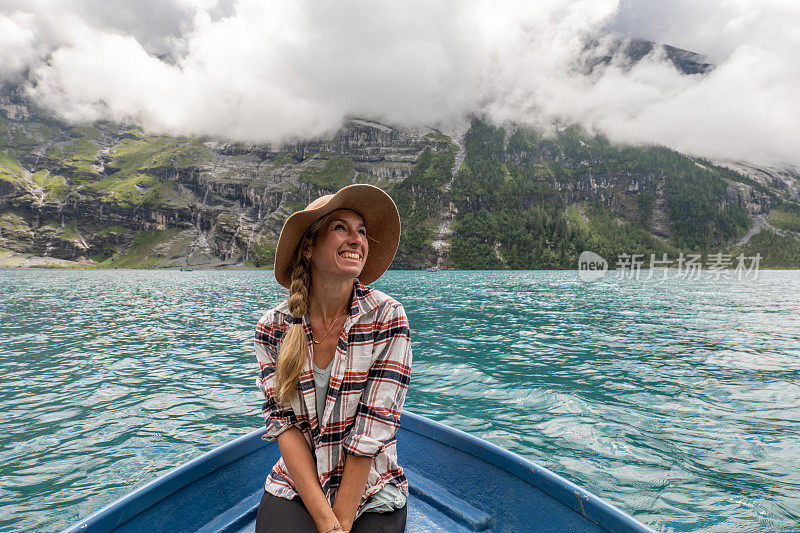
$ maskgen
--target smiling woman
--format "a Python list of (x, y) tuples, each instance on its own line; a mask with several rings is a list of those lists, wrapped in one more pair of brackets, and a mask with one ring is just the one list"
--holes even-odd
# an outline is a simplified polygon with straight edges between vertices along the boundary
[(312, 278), (335, 280), (344, 277), (350, 280), (360, 275), (368, 255), (369, 248), (365, 225), (360, 215), (355, 211), (344, 209), (339, 209), (322, 218), (321, 230), (316, 244), (308, 244), (303, 253), (311, 265)]
[(365, 286), (384, 274), (396, 252), (401, 228), (396, 205), (384, 191), (369, 185), (350, 185), (331, 195), (323, 196), (287, 218), (278, 241), (274, 270), (277, 281), (291, 291), (288, 299), (264, 315), (256, 326), (255, 347), (261, 370), (257, 383), (264, 394), (265, 440), (277, 441), (282, 455), (267, 478), (257, 517), (256, 532), (404, 531), (409, 483), (397, 461), (396, 436), (410, 375), (411, 355), (409, 324), (402, 305), (388, 295)]

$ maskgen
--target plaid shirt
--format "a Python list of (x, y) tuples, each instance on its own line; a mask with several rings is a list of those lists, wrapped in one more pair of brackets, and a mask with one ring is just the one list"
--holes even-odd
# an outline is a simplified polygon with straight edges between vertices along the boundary
[[(312, 334), (307, 313), (301, 320), (308, 339), (306, 360), (299, 379), (299, 395), (295, 396), (290, 406), (279, 406), (274, 397), (276, 359), (284, 336), (293, 320), (288, 308), (288, 299), (264, 315), (256, 325), (255, 342), (256, 355), (260, 366), (260, 376), (256, 381), (265, 398), (262, 408), (267, 428), (264, 440), (271, 441), (291, 426), (299, 428), (308, 442), (315, 460), (320, 484), (329, 502), (333, 502), (342, 477), (345, 453), (374, 458), (359, 509), (387, 483), (393, 483), (408, 497), (408, 484), (402, 469), (397, 463), (396, 434), (409, 381), (412, 356), (409, 325), (403, 305), (380, 291), (369, 288), (355, 278), (353, 300), (335, 351), (330, 383), (323, 413), (316, 413), (314, 380), (312, 366)], [(265, 483), (265, 491), (280, 497), (291, 498), (297, 494), (282, 457), (274, 466)]]

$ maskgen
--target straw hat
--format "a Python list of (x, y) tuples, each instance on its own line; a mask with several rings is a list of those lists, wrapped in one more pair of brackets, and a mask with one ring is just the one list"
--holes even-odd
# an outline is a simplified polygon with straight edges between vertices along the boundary
[(307, 228), (316, 220), (338, 209), (349, 209), (357, 212), (363, 218), (369, 240), (369, 249), (365, 265), (358, 279), (364, 284), (368, 284), (378, 279), (388, 268), (396, 253), (399, 244), (400, 230), (400, 219), (396, 205), (389, 195), (379, 188), (368, 184), (355, 184), (344, 187), (334, 194), (325, 195), (313, 201), (305, 208), (292, 214), (284, 224), (278, 242), (275, 256), (274, 275), (279, 284), (288, 289), (290, 287), (292, 262), (299, 244)]

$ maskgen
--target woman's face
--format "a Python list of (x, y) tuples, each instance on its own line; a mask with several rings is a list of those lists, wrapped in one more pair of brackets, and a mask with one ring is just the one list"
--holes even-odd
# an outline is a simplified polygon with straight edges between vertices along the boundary
[(345, 209), (341, 209), (333, 212), (328, 222), (321, 229), (316, 243), (310, 246), (304, 255), (311, 260), (312, 274), (351, 279), (360, 275), (364, 267), (368, 253), (368, 242), (366, 236), (366, 228), (360, 215), (353, 211)]

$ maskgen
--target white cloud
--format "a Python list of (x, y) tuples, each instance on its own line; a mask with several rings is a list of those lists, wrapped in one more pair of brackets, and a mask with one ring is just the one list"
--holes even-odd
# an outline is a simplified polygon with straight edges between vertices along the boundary
[(0, 65), (0, 82), (5, 79), (20, 82), (22, 75), (28, 66), (36, 60), (37, 54), (35, 50), (36, 40), (34, 32), (29, 26), (30, 15), (17, 13), (10, 16), (0, 17)]
[[(757, 4), (740, 0), (658, 2), (654, 0), (404, 1), (281, 2), (276, 0), (127, 2), (19, 0), (0, 0), (0, 79), (18, 79), (29, 67), (35, 86), (29, 91), (37, 100), (70, 120), (110, 119), (137, 122), (151, 130), (175, 134), (207, 134), (254, 141), (273, 141), (323, 134), (337, 128), (347, 115), (374, 117), (406, 125), (455, 121), (472, 112), (484, 113), (499, 122), (510, 121), (542, 125), (554, 121), (579, 122), (614, 139), (632, 143), (658, 143), (707, 157), (800, 164), (800, 66), (793, 55), (800, 46), (800, 4), (792, 0), (765, 0)], [(587, 75), (578, 68), (587, 37), (601, 38), (609, 29), (629, 36), (650, 38), (710, 55), (718, 67), (706, 76), (679, 74), (658, 50), (631, 70), (614, 65)]]

